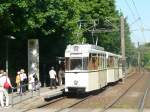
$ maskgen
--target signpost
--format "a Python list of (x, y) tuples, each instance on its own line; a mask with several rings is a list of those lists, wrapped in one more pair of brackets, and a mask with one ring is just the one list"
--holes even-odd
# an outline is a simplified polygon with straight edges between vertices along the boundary
[(38, 39), (32, 39), (28, 40), (28, 77), (29, 75), (34, 73), (37, 77), (39, 80), (39, 44)]

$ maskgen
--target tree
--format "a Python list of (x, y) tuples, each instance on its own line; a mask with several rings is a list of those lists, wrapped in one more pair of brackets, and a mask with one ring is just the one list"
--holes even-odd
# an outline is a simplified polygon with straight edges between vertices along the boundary
[(147, 44), (140, 45), (138, 49), (140, 50), (141, 58), (141, 62), (142, 60), (141, 64), (145, 65), (143, 66), (148, 66), (149, 69), (150, 63), (150, 52), (149, 51), (150, 47), (150, 43), (145, 43)]
[[(65, 49), (68, 44), (81, 43), (86, 43), (95, 44), (98, 37), (97, 45), (104, 47), (106, 51), (108, 51), (116, 53), (120, 53), (120, 31), (119, 33), (120, 25), (120, 18), (121, 14), (116, 10), (115, 0), (0, 0), (0, 19), (1, 23), (0, 28), (0, 40), (3, 39), (7, 35), (11, 35), (15, 36), (19, 40), (26, 40), (32, 38), (36, 38), (40, 40), (40, 63), (48, 64), (53, 64), (57, 56), (64, 56)], [(11, 48), (16, 49), (11, 51), (17, 51), (21, 49), (21, 53), (19, 57), (23, 57), (23, 58), (19, 59), (23, 62), (22, 63), (26, 62), (27, 58), (27, 47), (22, 46), (27, 46), (24, 41), (16, 41)], [(125, 36), (127, 51), (126, 49), (127, 56), (131, 57), (130, 54), (132, 54), (129, 49), (134, 47), (131, 41), (128, 23), (125, 20), (126, 26), (126, 32)], [(90, 32), (95, 29), (99, 29), (112, 30), (112, 32), (108, 32), (94, 33)], [(3, 57), (4, 48), (3, 41), (0, 41), (0, 45), (3, 45), (3, 47), (0, 47), (1, 57)], [(11, 59), (16, 64), (18, 60)], [(19, 53), (17, 53), (12, 54), (11, 58), (12, 57)], [(25, 57), (21, 56), (21, 54), (26, 54)], [(17, 48), (21, 46), (23, 47), (24, 48)], [(16, 65), (11, 65), (14, 66)]]
[[(1, 37), (9, 34), (13, 35), (18, 38), (25, 38), (23, 39), (32, 38), (37, 38), (41, 39), (45, 38), (45, 39), (49, 38), (51, 46), (61, 46), (63, 53), (66, 45), (74, 43), (80, 43), (84, 42), (93, 44), (98, 37), (98, 45), (102, 46), (107, 50), (111, 52), (118, 53), (120, 52), (120, 32), (119, 34), (120, 18), (121, 14), (116, 10), (115, 0), (62, 0), (12, 0), (14, 1), (8, 0), (1, 0), (0, 9), (0, 19), (2, 23), (0, 27), (0, 33)], [(127, 22), (126, 23), (127, 28), (126, 41), (127, 47), (131, 47), (132, 45), (130, 38), (129, 28)], [(114, 32), (105, 32), (96, 34), (91, 32), (91, 30), (96, 29), (117, 30)], [(82, 23), (82, 27), (78, 26)], [(55, 40), (58, 42), (54, 44)], [(93, 25), (94, 23), (95, 21), (95, 25)]]

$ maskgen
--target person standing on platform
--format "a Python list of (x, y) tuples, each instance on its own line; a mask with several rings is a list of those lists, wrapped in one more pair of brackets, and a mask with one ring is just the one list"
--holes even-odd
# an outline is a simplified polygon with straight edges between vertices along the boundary
[(20, 75), (20, 71), (18, 71), (16, 77), (17, 90), (17, 93), (20, 93), (20, 80), (21, 82)]
[[(6, 107), (6, 109), (9, 105), (9, 100), (8, 89), (11, 88), (12, 88), (12, 86), (9, 78), (7, 74), (7, 73), (2, 70), (0, 72), (0, 99), (1, 107)], [(5, 86), (4, 86), (6, 82), (6, 80), (9, 85), (10, 86), (6, 88)]]
[(56, 70), (55, 72), (54, 67), (51, 67), (51, 70), (49, 71), (50, 79), (50, 89), (54, 88), (53, 87), (53, 85), (56, 89), (57, 88), (56, 83)]
[(60, 87), (63, 83), (63, 78), (62, 80), (64, 73), (62, 69), (61, 67), (58, 73), (58, 79), (59, 85)]
[(23, 92), (24, 93), (26, 90), (26, 88), (27, 84), (26, 86), (27, 78), (26, 74), (23, 68), (22, 70), (21, 68), (20, 73), (20, 80), (21, 78), (20, 87), (20, 92), (21, 96)]

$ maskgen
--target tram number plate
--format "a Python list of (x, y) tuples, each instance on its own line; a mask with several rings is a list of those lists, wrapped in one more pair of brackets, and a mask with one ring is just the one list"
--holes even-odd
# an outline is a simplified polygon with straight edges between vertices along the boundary
[(78, 81), (76, 80), (74, 80), (74, 85), (78, 85)]

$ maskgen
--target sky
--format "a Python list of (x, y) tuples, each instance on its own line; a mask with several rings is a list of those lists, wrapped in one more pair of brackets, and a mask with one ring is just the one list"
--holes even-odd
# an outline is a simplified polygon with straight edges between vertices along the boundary
[(150, 42), (150, 0), (116, 0), (116, 4), (117, 10), (118, 10), (122, 12), (125, 18), (127, 18), (127, 21), (129, 25), (131, 33), (131, 38), (132, 42), (136, 45), (137, 45), (139, 41), (140, 44), (143, 44), (149, 42)]

